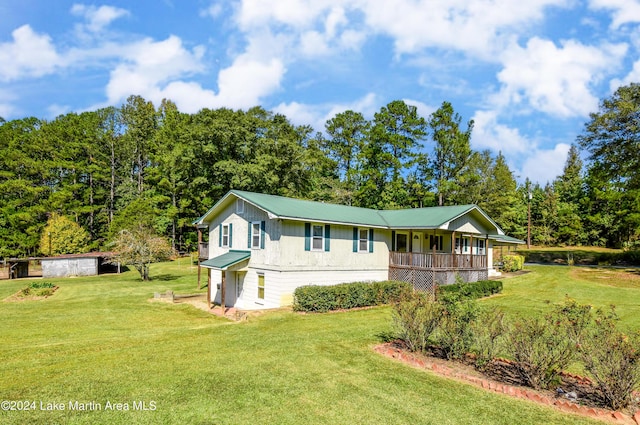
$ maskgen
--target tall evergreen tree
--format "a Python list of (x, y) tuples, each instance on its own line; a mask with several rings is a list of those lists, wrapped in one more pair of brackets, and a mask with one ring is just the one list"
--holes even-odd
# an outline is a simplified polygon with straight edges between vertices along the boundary
[(471, 156), (470, 139), (474, 124), (473, 120), (468, 121), (466, 130), (461, 129), (462, 117), (454, 111), (453, 106), (448, 102), (443, 102), (442, 106), (430, 116), (429, 123), (435, 143), (434, 154), (430, 163), (430, 167), (432, 171), (438, 198), (438, 205), (445, 205), (448, 201), (447, 197), (454, 193), (458, 184), (457, 177), (467, 164)]

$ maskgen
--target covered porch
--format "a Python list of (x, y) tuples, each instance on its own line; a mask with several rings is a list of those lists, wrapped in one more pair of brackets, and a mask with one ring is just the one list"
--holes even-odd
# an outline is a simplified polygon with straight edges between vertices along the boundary
[(416, 289), (434, 293), (437, 285), (453, 284), (459, 278), (466, 282), (471, 282), (488, 279), (489, 271), (493, 267), (492, 258), (488, 234), (483, 235), (464, 232), (450, 232), (439, 230), (433, 230), (427, 231), (414, 229), (403, 231), (392, 231), (392, 249), (389, 253), (389, 279), (410, 282)]
[[(207, 302), (210, 309), (213, 303), (213, 293), (211, 273), (214, 270), (219, 271), (221, 280), (217, 289), (219, 288), (220, 304), (224, 315), (228, 306), (233, 306), (236, 302), (241, 292), (238, 288), (242, 286), (242, 282), (237, 279), (246, 273), (246, 268), (251, 256), (251, 251), (231, 250), (224, 254), (202, 262), (198, 265), (207, 269)], [(232, 288), (236, 291), (227, 295), (228, 277), (229, 272), (233, 274), (236, 278), (231, 282)]]

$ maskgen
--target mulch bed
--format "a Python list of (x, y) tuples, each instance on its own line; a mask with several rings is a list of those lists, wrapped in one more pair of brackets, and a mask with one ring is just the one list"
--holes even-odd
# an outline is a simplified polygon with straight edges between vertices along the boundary
[(495, 359), (482, 372), (474, 367), (474, 358), (471, 354), (463, 361), (452, 361), (444, 359), (436, 347), (428, 354), (410, 352), (402, 341), (393, 341), (375, 347), (375, 351), (410, 365), (424, 369), (428, 369), (441, 375), (471, 383), (491, 391), (502, 393), (514, 397), (526, 399), (534, 402), (554, 406), (563, 411), (622, 424), (633, 424), (640, 425), (640, 412), (637, 396), (635, 403), (620, 412), (607, 409), (597, 393), (591, 380), (585, 377), (566, 373), (561, 373), (560, 380), (552, 390), (535, 390), (525, 386), (515, 369), (513, 362), (505, 359)]

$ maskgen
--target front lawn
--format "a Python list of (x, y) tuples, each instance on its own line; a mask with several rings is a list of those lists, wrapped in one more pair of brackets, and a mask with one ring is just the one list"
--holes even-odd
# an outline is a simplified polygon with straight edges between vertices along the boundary
[(615, 304), (617, 313), (620, 317), (622, 327), (629, 330), (640, 330), (640, 269), (605, 268), (531, 265), (524, 268), (531, 273), (503, 280), (503, 290), (502, 294), (483, 300), (485, 304), (498, 306), (506, 312), (517, 312), (527, 315), (545, 313), (550, 310), (550, 303), (561, 304), (567, 295), (582, 304), (589, 304), (595, 307), (607, 308)]
[[(139, 282), (136, 272), (87, 278), (48, 279), (60, 287), (54, 295), (44, 300), (0, 304), (0, 400), (37, 402), (35, 411), (0, 411), (0, 423), (129, 424), (133, 423), (246, 424), (384, 423), (403, 424), (530, 424), (534, 423), (559, 424), (597, 423), (584, 418), (562, 414), (553, 409), (489, 392), (401, 364), (375, 354), (371, 348), (391, 332), (391, 313), (388, 307), (342, 313), (298, 314), (285, 310), (257, 315), (244, 322), (233, 323), (188, 306), (149, 302), (154, 292), (195, 293), (197, 269), (185, 262), (154, 265), (151, 270), (152, 282)], [(542, 266), (535, 273), (505, 281), (505, 294), (487, 301), (503, 305), (510, 310), (543, 308), (545, 298), (562, 301), (565, 291), (559, 278), (552, 283), (546, 281), (555, 274)], [(25, 287), (25, 281), (0, 281), (0, 300)], [(631, 307), (637, 295), (619, 308), (626, 320), (635, 325)], [(583, 290), (576, 297), (591, 296), (586, 283), (580, 280), (576, 284)], [(69, 410), (70, 405), (103, 409), (88, 411)], [(65, 406), (65, 410), (44, 411), (48, 405)], [(599, 289), (605, 298), (625, 299)], [(524, 289), (541, 294), (526, 298)], [(632, 288), (614, 288), (618, 290), (638, 291)], [(521, 299), (531, 301), (520, 307)], [(150, 410), (142, 411), (140, 401)]]

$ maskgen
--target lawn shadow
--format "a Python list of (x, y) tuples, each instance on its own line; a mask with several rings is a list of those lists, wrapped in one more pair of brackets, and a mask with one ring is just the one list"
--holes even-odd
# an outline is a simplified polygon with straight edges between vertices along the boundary
[(175, 275), (169, 274), (160, 274), (162, 275), (152, 276), (150, 280), (156, 281), (154, 280), (163, 281), (172, 281), (178, 279), (179, 277)]
[(383, 343), (386, 343), (394, 341), (398, 339), (398, 337), (393, 331), (389, 330), (390, 331), (385, 331), (377, 333), (375, 336), (377, 338)]

